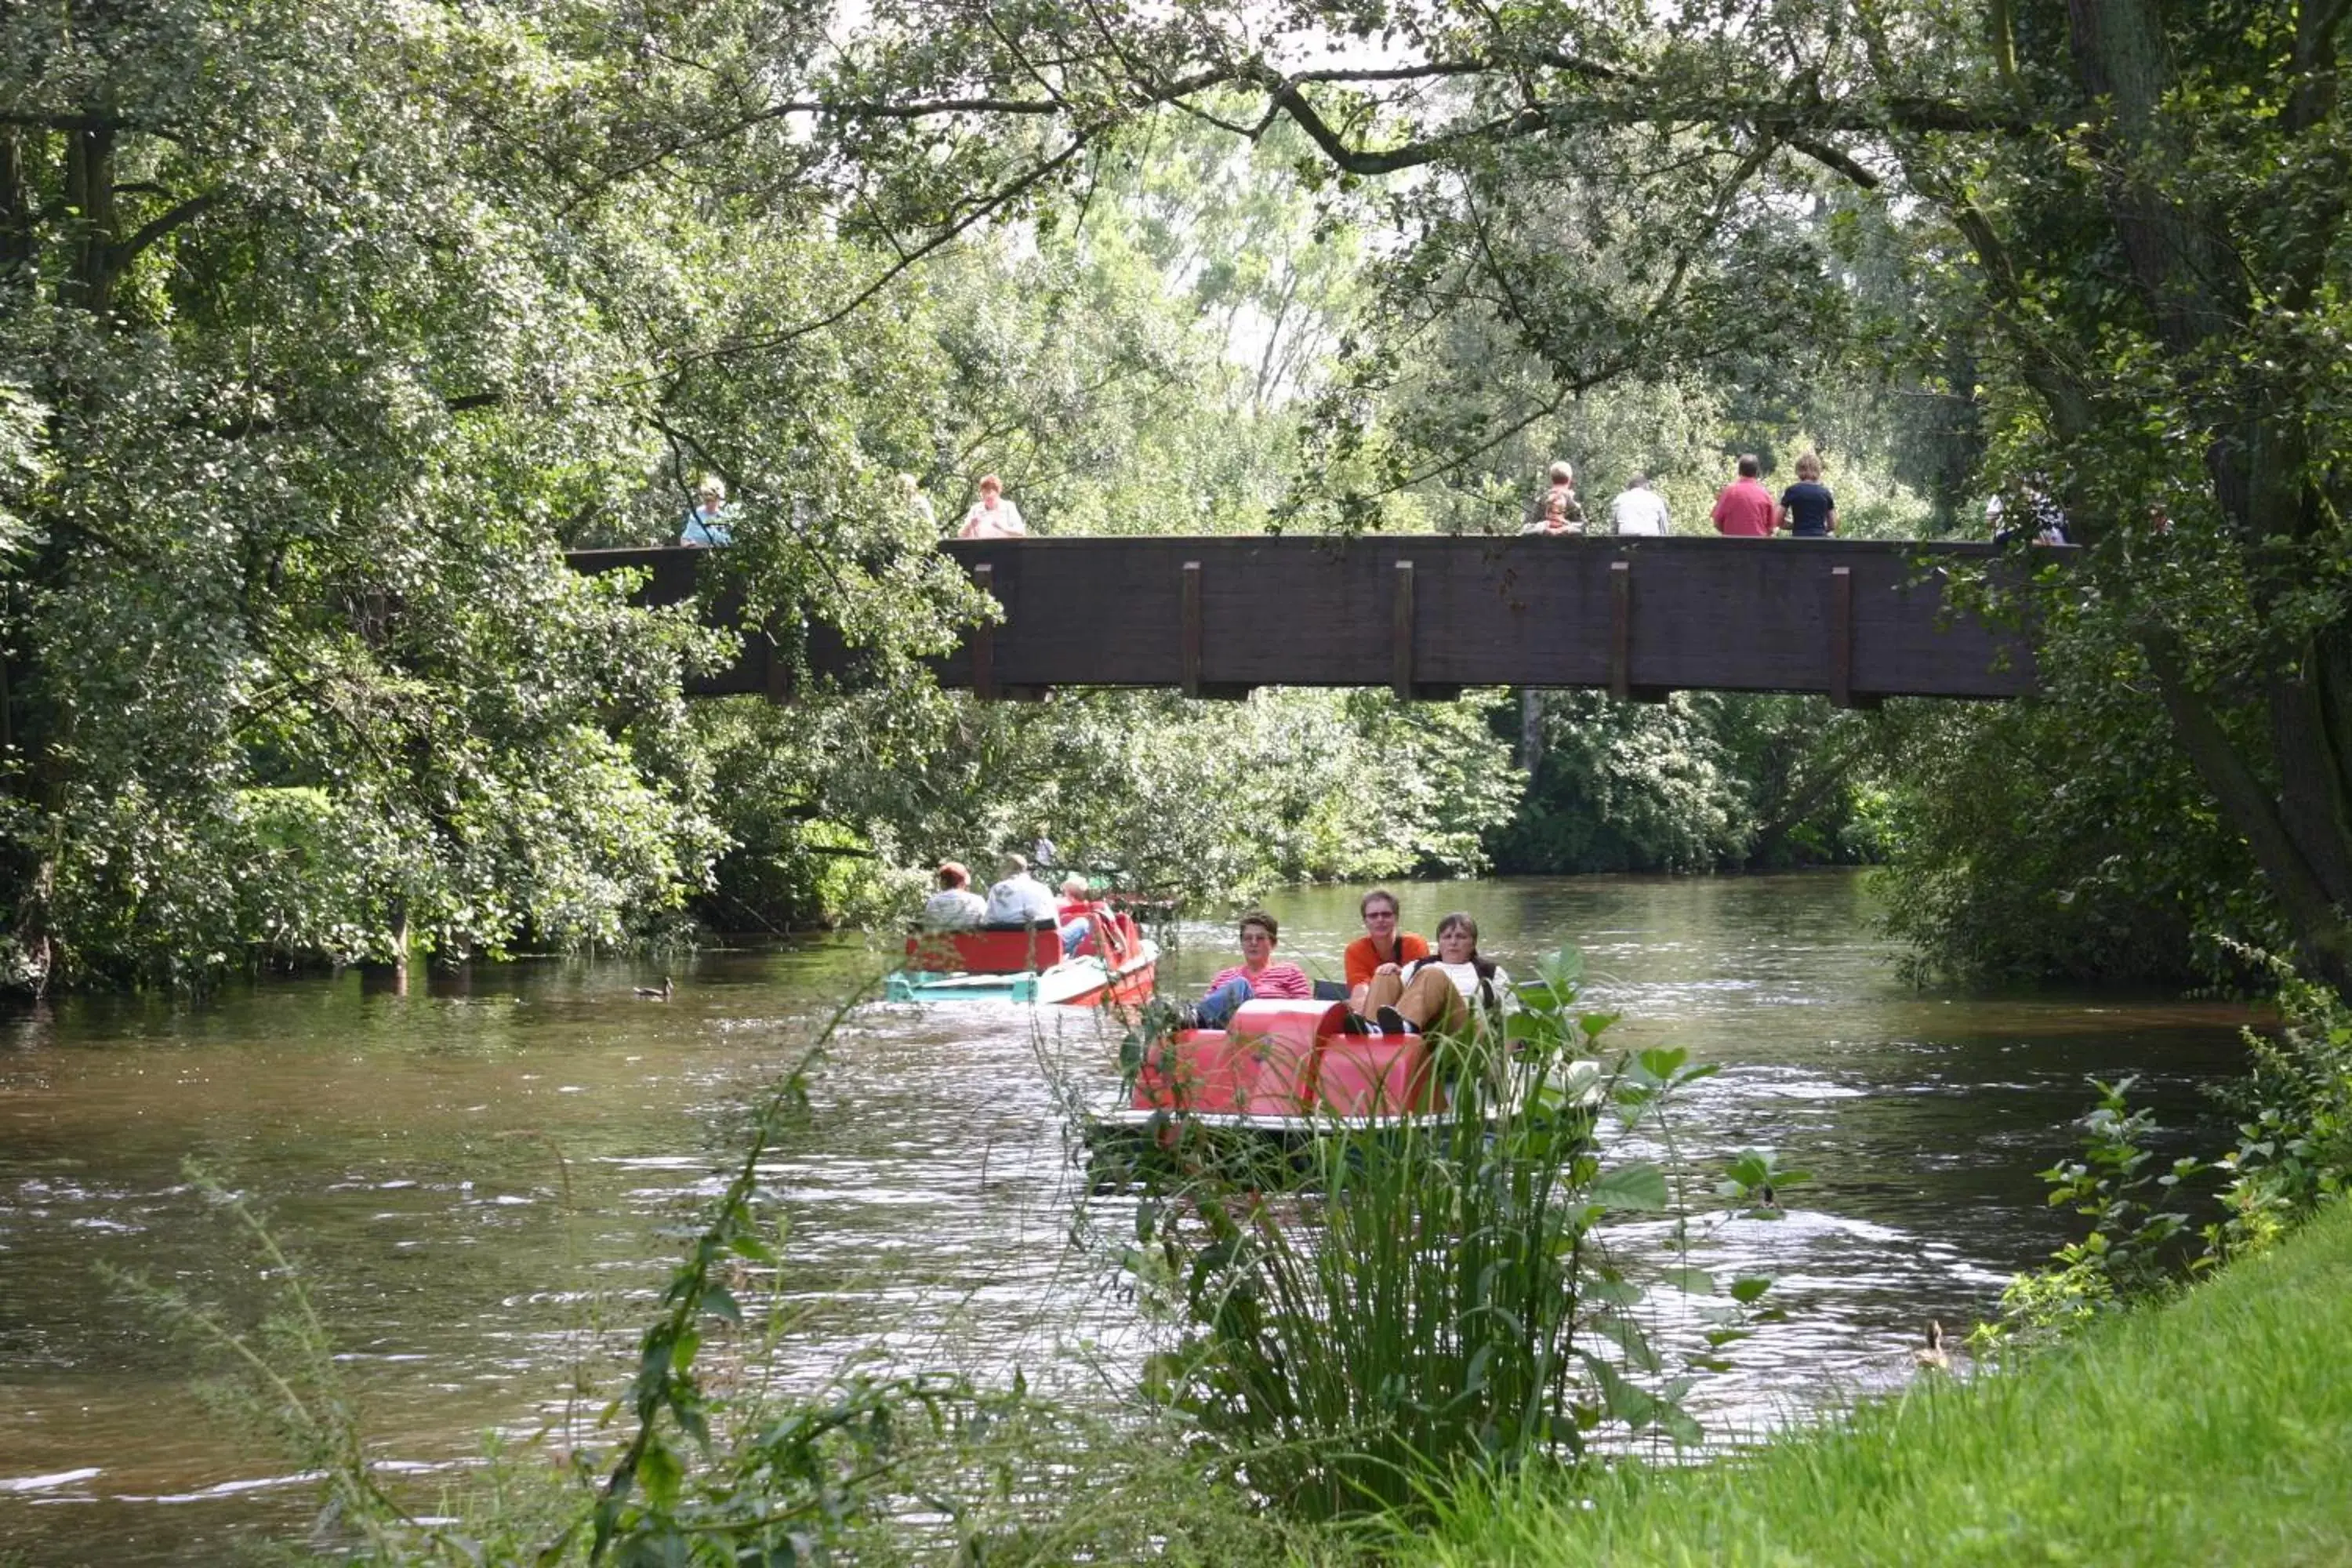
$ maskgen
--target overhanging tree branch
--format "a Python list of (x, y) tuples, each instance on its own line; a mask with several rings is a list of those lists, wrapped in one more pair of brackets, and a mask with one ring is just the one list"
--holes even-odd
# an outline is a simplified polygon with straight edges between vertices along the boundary
[(215, 191), (184, 201), (147, 223), (114, 248), (114, 262), (118, 268), (125, 266), (147, 248), (193, 219), (219, 205), (226, 200), (225, 193)]

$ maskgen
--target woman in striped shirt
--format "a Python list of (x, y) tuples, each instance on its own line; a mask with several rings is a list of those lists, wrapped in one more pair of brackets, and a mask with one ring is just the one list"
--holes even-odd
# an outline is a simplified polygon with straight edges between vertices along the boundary
[(1294, 963), (1275, 963), (1272, 956), (1278, 939), (1278, 925), (1274, 917), (1261, 910), (1251, 910), (1241, 918), (1238, 935), (1243, 963), (1218, 973), (1202, 1000), (1192, 1007), (1180, 1027), (1223, 1029), (1242, 1004), (1254, 999), (1312, 999), (1313, 992), (1311, 981)]

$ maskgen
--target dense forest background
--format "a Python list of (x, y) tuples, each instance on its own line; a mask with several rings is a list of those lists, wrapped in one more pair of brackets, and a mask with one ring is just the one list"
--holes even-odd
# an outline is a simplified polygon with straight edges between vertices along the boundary
[[(244, 967), (614, 943), (887, 914), (942, 855), (981, 860), (1047, 827), (1067, 856), (1211, 901), (1285, 879), (1884, 863), (1896, 926), (1930, 970), (2168, 980), (2228, 972), (2233, 942), (2288, 948), (2333, 978), (2352, 953), (2352, 796), (2344, 755), (2344, 175), (2333, 71), (2341, 6), (2248, 23), (2232, 8), (2126, 5), (2087, 43), (2058, 5), (2005, 0), (1985, 14), (1859, 6), (1223, 10), (562, 0), (496, 7), (298, 0), (48, 1), (0, 11), (0, 900), (5, 984), (201, 983)], [(1590, 508), (1645, 470), (1689, 530), (1744, 451), (1782, 481), (1807, 447), (1823, 453), (1846, 532), (1888, 538), (1981, 533), (1986, 499), (2042, 490), (2068, 508), (2084, 558), (2009, 606), (2048, 627), (2045, 697), (2004, 708), (1697, 695), (1622, 707), (1589, 693), (1475, 692), (1457, 704), (1400, 705), (1381, 693), (1264, 692), (1239, 705), (1108, 692), (989, 707), (934, 689), (920, 667), (980, 606), (927, 548), (996, 471), (1038, 532), (1514, 531), (1548, 460), (1570, 459)], [(795, 702), (683, 702), (680, 674), (724, 656), (724, 637), (562, 569), (563, 548), (667, 540), (705, 473), (730, 487), (731, 572), (760, 609), (825, 616), (876, 651), (870, 681)], [(939, 521), (903, 504), (898, 475), (916, 476)]]

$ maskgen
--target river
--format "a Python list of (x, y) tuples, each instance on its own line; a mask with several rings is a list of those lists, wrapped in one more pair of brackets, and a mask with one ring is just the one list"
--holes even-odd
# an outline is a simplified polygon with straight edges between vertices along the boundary
[[(32, 1563), (201, 1562), (307, 1519), (308, 1487), (191, 1394), (188, 1351), (107, 1280), (108, 1265), (250, 1314), (263, 1290), (254, 1255), (183, 1171), (192, 1157), (260, 1206), (305, 1262), (380, 1455), (419, 1469), (463, 1461), (489, 1429), (522, 1436), (610, 1397), (614, 1352), (650, 1314), (698, 1196), (715, 1191), (751, 1096), (798, 1055), (816, 1016), (880, 961), (866, 942), (843, 936), (682, 960), (673, 1000), (635, 999), (661, 973), (646, 963), (543, 961), (419, 975), (405, 995), (346, 976), (257, 984), (191, 1007), (152, 999), (73, 998), (0, 1023), (0, 1555)], [(1513, 968), (1563, 942), (1583, 950), (1591, 1005), (1624, 1014), (1629, 1043), (1678, 1045), (1724, 1068), (1693, 1096), (1684, 1136), (1703, 1155), (1765, 1145), (1814, 1175), (1781, 1222), (1737, 1221), (1708, 1232), (1702, 1260), (1771, 1272), (1790, 1321), (1766, 1328), (1702, 1407), (1715, 1431), (1747, 1432), (1844, 1392), (1896, 1381), (1927, 1320), (1967, 1323), (2065, 1233), (2034, 1175), (2069, 1147), (2089, 1075), (2140, 1074), (2146, 1096), (2211, 1148), (2222, 1131), (2199, 1087), (2236, 1068), (2239, 1006), (2116, 994), (1917, 992), (1900, 982), (1856, 875), (1755, 878), (1513, 879), (1405, 887), (1405, 926), (1427, 932), (1448, 908), (1475, 913), (1487, 954)], [(772, 1168), (792, 1220), (786, 1287), (795, 1315), (776, 1373), (813, 1384), (851, 1352), (877, 1343), (904, 1362), (1075, 1384), (1129, 1358), (1136, 1331), (1113, 1279), (1067, 1244), (1076, 1183), (1041, 1055), (1087, 1083), (1111, 1081), (1110, 1048), (1086, 1016), (1064, 1013), (1043, 1042), (1023, 1010), (866, 1007), (853, 1015), (814, 1083), (814, 1116)], [(1354, 889), (1301, 889), (1273, 898), (1286, 955), (1335, 973), (1340, 947), (1357, 932)], [(1221, 922), (1188, 924), (1161, 983), (1195, 986), (1231, 958)]]

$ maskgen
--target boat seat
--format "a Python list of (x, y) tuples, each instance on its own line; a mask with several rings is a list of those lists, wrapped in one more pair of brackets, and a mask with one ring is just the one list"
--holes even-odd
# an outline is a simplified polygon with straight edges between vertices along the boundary
[(1015, 973), (1051, 968), (1064, 958), (1058, 930), (1050, 924), (1035, 926), (1012, 923), (908, 935), (904, 945), (909, 967), (929, 972)]

